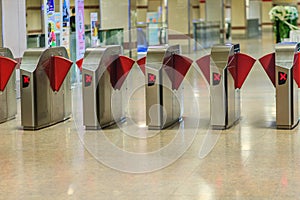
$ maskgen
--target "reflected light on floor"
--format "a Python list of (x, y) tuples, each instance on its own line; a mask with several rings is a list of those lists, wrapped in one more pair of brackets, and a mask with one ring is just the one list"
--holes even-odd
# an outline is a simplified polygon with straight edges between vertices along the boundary
[(140, 123), (139, 122), (138, 127), (143, 128), (147, 127), (145, 123)]

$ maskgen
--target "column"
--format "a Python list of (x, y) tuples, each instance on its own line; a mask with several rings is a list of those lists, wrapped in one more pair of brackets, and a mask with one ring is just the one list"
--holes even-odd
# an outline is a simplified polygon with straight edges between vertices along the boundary
[(199, 0), (199, 7), (200, 17), (201, 19), (205, 19), (206, 14), (205, 10), (206, 11), (205, 7), (207, 7), (205, 5), (206, 1), (204, 0)]
[(262, 0), (261, 10), (262, 16), (261, 15), (262, 19), (261, 17), (262, 30), (268, 29), (272, 29), (273, 24), (270, 19), (269, 14), (269, 12), (273, 6), (272, 0)]
[(192, 20), (199, 19), (200, 17), (200, 10), (199, 1), (197, 0), (191, 0), (192, 8), (192, 13), (191, 17), (192, 15)]
[(221, 22), (222, 18), (222, 9), (224, 9), (222, 3), (223, 5), (222, 0), (209, 0), (205, 2), (206, 10), (206, 21), (217, 21)]
[(7, 1), (1, 1), (2, 3), (1, 8), (2, 6), (2, 19), (0, 29), (2, 33), (2, 41), (1, 46), (7, 47), (11, 49), (13, 54), (15, 58), (20, 58), (24, 55), (23, 54), (26, 49), (26, 15), (25, 10), (26, 12), (25, 0), (11, 0)]
[(188, 34), (188, 6), (188, 0), (169, 0), (168, 3), (168, 13), (169, 29), (178, 32), (177, 34)]
[(232, 0), (231, 3), (231, 31), (234, 38), (234, 36), (241, 37), (245, 37), (247, 33), (247, 29), (246, 8), (246, 0)]
[(225, 1), (223, 0), (209, 0), (205, 2), (206, 10), (206, 21), (209, 22), (219, 22), (220, 24), (220, 39), (221, 43), (223, 43), (225, 38), (225, 10), (224, 5)]
[[(102, 0), (100, 1), (101, 25), (101, 29), (116, 29), (123, 28), (123, 45), (125, 53), (129, 51), (127, 50), (131, 50), (135, 51), (137, 46), (136, 31), (136, 30), (131, 29), (133, 28), (131, 22), (131, 5), (130, 0), (126, 1), (114, 0)], [(129, 33), (129, 29), (131, 30)]]
[(146, 23), (147, 14), (148, 8), (148, 0), (137, 0), (136, 5), (136, 13), (137, 21), (138, 25), (140, 23)]

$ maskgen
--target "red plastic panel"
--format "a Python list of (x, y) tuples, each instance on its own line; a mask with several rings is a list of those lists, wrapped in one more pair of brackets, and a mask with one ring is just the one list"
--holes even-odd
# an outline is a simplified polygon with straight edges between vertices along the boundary
[(237, 56), (235, 55), (231, 56), (228, 59), (228, 68), (227, 68), (230, 73), (235, 81), (235, 87), (236, 89), (237, 78), (238, 80), (237, 76), (238, 78), (237, 62)]
[(236, 65), (237, 72), (237, 76), (235, 80), (235, 88), (241, 88), (249, 73), (253, 66), (256, 61), (255, 59), (248, 55), (242, 53), (238, 53), (234, 56), (237, 58), (235, 58), (237, 62), (237, 67)]
[(172, 89), (175, 90), (173, 89), (177, 90), (181, 84), (185, 76), (193, 62), (190, 58), (180, 55), (176, 54), (172, 56), (172, 59), (168, 59), (170, 60), (164, 65), (164, 68), (169, 78), (172, 82)]
[(4, 91), (7, 84), (14, 70), (16, 65), (17, 65), (17, 62), (14, 60), (6, 57), (0, 56), (0, 91)]
[(145, 69), (146, 61), (146, 57), (147, 56), (143, 57), (138, 60), (137, 59), (137, 63), (145, 76)]
[(275, 76), (275, 53), (272, 53), (268, 54), (260, 58), (259, 61), (263, 67), (268, 76), (272, 82), (274, 86), (275, 87), (276, 87)]
[(60, 88), (73, 63), (70, 60), (60, 56), (52, 56), (51, 59), (50, 65), (45, 66), (45, 70), (50, 81), (50, 84), (53, 91), (59, 91)]
[(299, 58), (300, 52), (297, 52), (294, 57), (294, 65), (293, 70), (294, 78), (298, 86), (299, 89), (300, 86), (300, 56)]
[(120, 90), (125, 80), (135, 61), (128, 57), (124, 56), (119, 56), (117, 59), (112, 62), (108, 68), (107, 68), (110, 74), (110, 81), (112, 85), (112, 86), (115, 90), (118, 89)]
[(78, 60), (77, 59), (76, 64), (80, 71), (82, 71), (83, 59), (84, 58), (82, 58)]
[(206, 56), (199, 58), (201, 59), (196, 60), (196, 62), (198, 66), (203, 74), (209, 85), (210, 83), (210, 55), (206, 55)]

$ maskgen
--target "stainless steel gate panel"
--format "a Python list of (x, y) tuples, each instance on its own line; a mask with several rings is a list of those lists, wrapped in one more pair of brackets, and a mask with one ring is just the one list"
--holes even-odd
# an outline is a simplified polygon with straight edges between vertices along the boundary
[[(182, 84), (176, 91), (172, 87), (172, 82), (170, 78), (165, 69), (174, 67), (165, 65), (172, 59), (175, 54), (180, 54), (181, 50), (179, 45), (175, 45), (173, 46), (167, 46), (149, 47), (147, 54), (145, 74), (146, 82), (146, 124), (149, 129), (162, 129), (167, 127), (181, 120), (183, 111), (183, 106), (181, 105), (183, 96), (182, 92), (183, 88)], [(174, 76), (178, 76), (177, 72), (173, 69), (169, 69), (174, 72)]]
[[(0, 123), (4, 122), (11, 119), (15, 118), (17, 111), (16, 91), (16, 79), (15, 70), (14, 68), (10, 77), (4, 90), (0, 92)], [(13, 59), (13, 55), (10, 49), (8, 48), (0, 48), (0, 56), (8, 58)], [(14, 66), (17, 64), (14, 60)]]
[(0, 106), (1, 104), (0, 109), (0, 122), (2, 122), (6, 121), (7, 115), (8, 114), (7, 111), (7, 102), (6, 93), (5, 93), (1, 91), (0, 92)]
[[(112, 77), (111, 77), (114, 72), (110, 71), (115, 69), (109, 67), (115, 64), (115, 63), (123, 52), (121, 46), (108, 46), (106, 47), (88, 48), (86, 51), (83, 63), (82, 71), (83, 81), (83, 122), (86, 129), (95, 129), (104, 128), (114, 124), (119, 121), (122, 121), (125, 117), (125, 113), (123, 108), (122, 91), (115, 89), (112, 84)], [(112, 112), (112, 103), (114, 104), (114, 109)], [(112, 102), (112, 95), (114, 97)]]
[[(239, 97), (239, 91), (235, 89), (235, 81), (228, 69), (230, 63), (234, 58), (234, 54), (239, 52), (239, 45), (227, 44), (229, 45), (213, 45), (211, 52), (210, 83), (211, 107), (211, 124), (213, 128), (218, 129), (223, 129), (228, 128), (234, 124), (239, 118), (239, 110), (240, 106)], [(229, 67), (236, 67), (233, 63)]]
[(294, 80), (294, 76), (293, 71), (295, 54), (299, 51), (300, 44), (294, 43), (280, 43), (275, 46), (275, 69), (276, 91), (276, 122), (277, 128), (290, 129), (294, 127), (298, 124), (299, 117), (298, 112), (298, 87), (296, 81)]
[(54, 67), (53, 58), (60, 57), (68, 59), (68, 55), (66, 49), (62, 47), (53, 47), (55, 48), (41, 49), (29, 49), (25, 51), (20, 69), (21, 91), (21, 122), (24, 129), (34, 130), (46, 127), (67, 119), (71, 117), (71, 89), (70, 76), (68, 70), (71, 65), (71, 61), (67, 61), (66, 66), (59, 66), (60, 68), (67, 67), (66, 72), (67, 74), (62, 81), (63, 81), (57, 92), (51, 85), (50, 74), (52, 79), (56, 79), (55, 74), (51, 74), (52, 67)]

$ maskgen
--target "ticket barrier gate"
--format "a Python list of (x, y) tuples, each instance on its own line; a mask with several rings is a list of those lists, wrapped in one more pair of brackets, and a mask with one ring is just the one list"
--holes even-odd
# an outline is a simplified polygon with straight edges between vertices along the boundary
[(245, 80), (253, 66), (255, 59), (245, 54), (240, 53), (240, 48), (239, 44), (222, 44), (212, 46), (211, 54), (198, 59), (196, 62), (204, 76), (210, 87), (210, 99), (211, 125), (213, 129), (227, 129), (234, 125), (240, 118), (240, 90)]
[(145, 75), (146, 81), (146, 124), (150, 130), (158, 130), (166, 128), (179, 121), (182, 119), (183, 105), (183, 90), (182, 81), (193, 62), (191, 59), (180, 55), (181, 51), (179, 44), (172, 46), (154, 46), (148, 48), (147, 56), (137, 61), (141, 69)]
[(65, 120), (71, 117), (71, 87), (69, 71), (73, 62), (68, 59), (68, 55), (65, 47), (52, 47), (54, 48), (42, 49), (27, 49), (24, 53), (20, 69), (21, 95), (21, 122), (23, 129), (30, 130), (34, 130), (46, 127)]
[(299, 66), (300, 62), (299, 58), (300, 48), (300, 43), (278, 43), (275, 47), (275, 52), (264, 56), (261, 58), (259, 60), (268, 76), (276, 89), (276, 125), (278, 129), (292, 129), (297, 126), (299, 121), (298, 106), (298, 88), (300, 85), (300, 68)]
[[(121, 46), (114, 45), (105, 47), (88, 48), (85, 53), (82, 67), (83, 93), (83, 121), (84, 125), (87, 130), (93, 130), (110, 126), (125, 119), (125, 114), (122, 107), (123, 103), (122, 102), (123, 97), (121, 88), (125, 80), (135, 61), (122, 55), (122, 50)], [(112, 101), (112, 94), (115, 97), (113, 103)], [(114, 104), (114, 109), (112, 110), (112, 103)]]
[(17, 62), (13, 59), (13, 55), (9, 48), (0, 48), (0, 123), (2, 123), (11, 119), (15, 118), (15, 117), (17, 113), (16, 90), (16, 81), (15, 68), (17, 64)]

